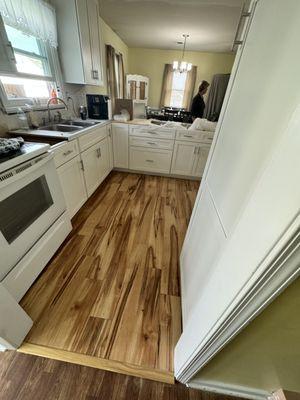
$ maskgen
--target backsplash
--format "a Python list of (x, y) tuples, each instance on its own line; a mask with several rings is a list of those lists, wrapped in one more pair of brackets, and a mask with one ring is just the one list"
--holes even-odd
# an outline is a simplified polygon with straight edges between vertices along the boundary
[[(71, 84), (64, 84), (64, 96), (66, 100), (69, 95), (72, 99), (67, 100), (68, 110), (59, 110), (64, 118), (70, 118), (79, 117), (78, 110), (81, 105), (86, 105), (86, 94), (105, 94), (105, 87), (100, 87)], [(16, 129), (23, 127), (22, 122), (18, 116), (14, 114), (10, 115), (3, 113), (0, 109), (0, 137), (6, 137), (8, 131)], [(44, 117), (47, 122), (48, 116), (48, 111), (35, 111), (34, 114), (41, 125)], [(53, 114), (56, 111), (52, 111)]]

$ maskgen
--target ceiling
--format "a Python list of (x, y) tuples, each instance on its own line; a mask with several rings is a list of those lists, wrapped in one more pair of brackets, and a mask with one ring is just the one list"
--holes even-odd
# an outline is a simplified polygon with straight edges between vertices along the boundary
[(231, 50), (232, 45), (237, 28), (242, 6), (245, 0), (100, 0), (100, 12), (103, 19), (123, 40), (130, 47), (137, 47), (167, 49), (183, 49), (177, 42), (182, 40), (182, 34), (186, 33), (190, 35), (187, 44), (187, 50), (217, 52), (226, 52)]

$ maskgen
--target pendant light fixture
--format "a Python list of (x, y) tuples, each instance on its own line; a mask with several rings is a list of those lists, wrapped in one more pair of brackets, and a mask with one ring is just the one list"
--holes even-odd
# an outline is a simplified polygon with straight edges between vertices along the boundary
[(187, 34), (183, 34), (184, 41), (183, 43), (183, 47), (182, 60), (180, 61), (174, 61), (173, 64), (173, 71), (177, 71), (181, 73), (190, 71), (192, 68), (192, 64), (185, 61), (184, 60), (185, 53), (186, 47), (186, 42), (188, 37), (189, 39), (189, 35)]

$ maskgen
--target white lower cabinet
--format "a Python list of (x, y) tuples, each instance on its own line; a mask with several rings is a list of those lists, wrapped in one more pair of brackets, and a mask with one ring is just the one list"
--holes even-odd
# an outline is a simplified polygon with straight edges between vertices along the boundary
[(87, 193), (89, 198), (110, 171), (108, 142), (107, 137), (101, 141), (95, 144), (83, 152), (82, 151), (81, 156), (83, 167)]
[(109, 147), (108, 138), (106, 138), (99, 143), (98, 160), (99, 181), (99, 185), (102, 182), (111, 170), (110, 166)]
[(128, 141), (129, 129), (129, 125), (120, 123), (118, 124), (114, 123), (112, 126), (113, 149), (114, 165), (115, 167), (129, 169), (128, 156), (128, 148), (129, 144)]
[(56, 169), (61, 183), (63, 192), (66, 200), (67, 209), (71, 218), (72, 218), (85, 202), (87, 199), (87, 197), (84, 180), (80, 157), (78, 154), (77, 156)]
[(112, 126), (110, 125), (107, 126), (107, 131), (108, 135), (107, 138), (108, 144), (109, 160), (109, 164), (110, 170), (112, 170), (114, 166), (113, 148), (112, 131)]
[(149, 149), (141, 147), (135, 147), (131, 146), (130, 149), (130, 169), (134, 170), (138, 170), (148, 172), (152, 172), (168, 174), (170, 173), (171, 162), (172, 158), (172, 150), (167, 150)]
[(209, 151), (210, 146), (194, 142), (182, 141), (175, 141), (174, 151), (172, 163), (171, 173), (175, 175), (181, 175), (197, 177), (202, 177), (207, 159)]
[(193, 175), (197, 177), (202, 177), (204, 172), (205, 166), (208, 158), (210, 147), (209, 145), (202, 145), (202, 144), (198, 146), (197, 155), (194, 166), (193, 171)]

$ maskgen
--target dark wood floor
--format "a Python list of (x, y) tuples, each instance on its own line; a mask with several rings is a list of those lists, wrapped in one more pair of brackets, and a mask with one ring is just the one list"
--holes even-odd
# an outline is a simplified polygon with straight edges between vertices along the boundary
[(113, 172), (83, 207), (73, 221), (74, 227), (70, 236), (50, 263), (22, 300), (21, 305), (33, 320), (34, 324), (21, 351), (110, 370), (170, 383), (173, 379), (173, 358), (174, 348), (181, 333), (181, 320), (179, 256), (199, 185), (198, 181)]
[(82, 366), (14, 352), (0, 353), (0, 400), (7, 400), (224, 400), (228, 399), (233, 400), (236, 398), (205, 393), (189, 389), (179, 384), (172, 385), (156, 382)]

